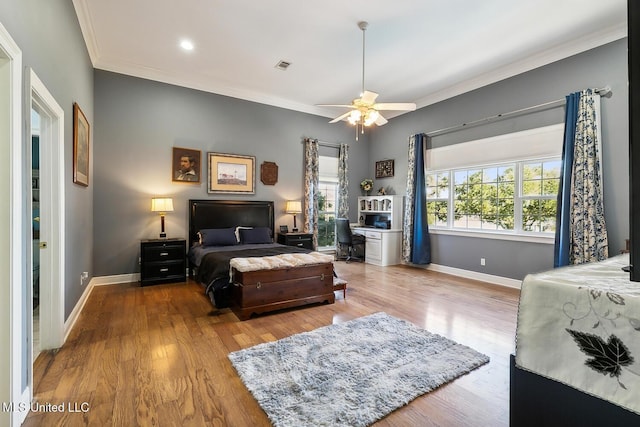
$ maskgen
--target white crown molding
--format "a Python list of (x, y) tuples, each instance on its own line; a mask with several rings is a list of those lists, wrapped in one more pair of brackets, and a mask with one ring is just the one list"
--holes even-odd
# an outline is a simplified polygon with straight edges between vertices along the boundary
[(471, 79), (459, 83), (416, 101), (417, 108), (421, 108), (462, 94), (543, 66), (609, 43), (627, 37), (627, 26), (625, 22), (561, 45), (505, 66)]
[(97, 41), (94, 36), (95, 34), (90, 14), (88, 8), (88, 2), (85, 0), (73, 0), (73, 3), (84, 40), (93, 66), (95, 67), (99, 57), (99, 50)]

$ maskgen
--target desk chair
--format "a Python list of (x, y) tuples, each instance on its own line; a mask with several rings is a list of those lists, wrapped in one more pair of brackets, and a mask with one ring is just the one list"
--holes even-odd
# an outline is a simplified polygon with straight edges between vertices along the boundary
[[(365, 236), (358, 234), (353, 234), (350, 227), (348, 218), (336, 218), (336, 227), (338, 246), (338, 253), (343, 254), (346, 246), (347, 254), (348, 254), (346, 258), (337, 258), (339, 259), (343, 259), (347, 262), (352, 260), (359, 261), (363, 261), (365, 250), (364, 246), (365, 244)], [(353, 255), (357, 246), (362, 246), (362, 258)]]

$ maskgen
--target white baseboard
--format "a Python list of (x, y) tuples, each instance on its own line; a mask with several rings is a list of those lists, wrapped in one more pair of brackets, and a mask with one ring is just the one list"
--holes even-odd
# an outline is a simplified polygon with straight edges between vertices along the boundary
[(435, 264), (430, 264), (425, 267), (428, 270), (445, 273), (465, 278), (481, 281), (504, 286), (512, 288), (521, 289), (521, 280), (514, 279), (467, 270)]
[(134, 282), (138, 282), (140, 279), (140, 273), (133, 273), (129, 274), (122, 274), (118, 275), (104, 276), (94, 277), (91, 281), (96, 286), (116, 284)]
[(93, 279), (88, 283), (86, 288), (67, 319), (64, 323), (64, 336), (63, 343), (67, 341), (68, 336), (79, 316), (94, 286)]
[(88, 284), (76, 305), (64, 324), (64, 342), (68, 337), (68, 336), (84, 307), (89, 296), (95, 286), (98, 286), (131, 282), (135, 282), (139, 281), (140, 273), (134, 273), (132, 274), (127, 274), (107, 276), (93, 277)]

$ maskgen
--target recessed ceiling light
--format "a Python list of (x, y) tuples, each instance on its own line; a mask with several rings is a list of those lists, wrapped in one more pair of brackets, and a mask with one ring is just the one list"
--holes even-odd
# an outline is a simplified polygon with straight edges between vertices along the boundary
[(189, 40), (185, 40), (187, 39), (180, 41), (180, 46), (185, 50), (190, 51), (194, 49), (194, 47), (193, 43)]

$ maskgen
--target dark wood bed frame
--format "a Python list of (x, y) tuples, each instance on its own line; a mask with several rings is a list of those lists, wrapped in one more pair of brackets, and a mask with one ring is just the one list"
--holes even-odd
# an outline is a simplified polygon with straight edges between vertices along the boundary
[[(315, 303), (334, 303), (335, 299), (333, 288), (333, 262), (288, 268), (246, 272), (234, 272), (234, 284), (232, 310), (241, 320), (245, 320), (256, 314)], [(197, 234), (200, 229), (213, 228), (226, 228), (239, 226), (268, 227), (272, 230), (272, 238), (274, 227), (274, 201), (212, 200), (189, 200), (189, 248), (197, 241)]]

